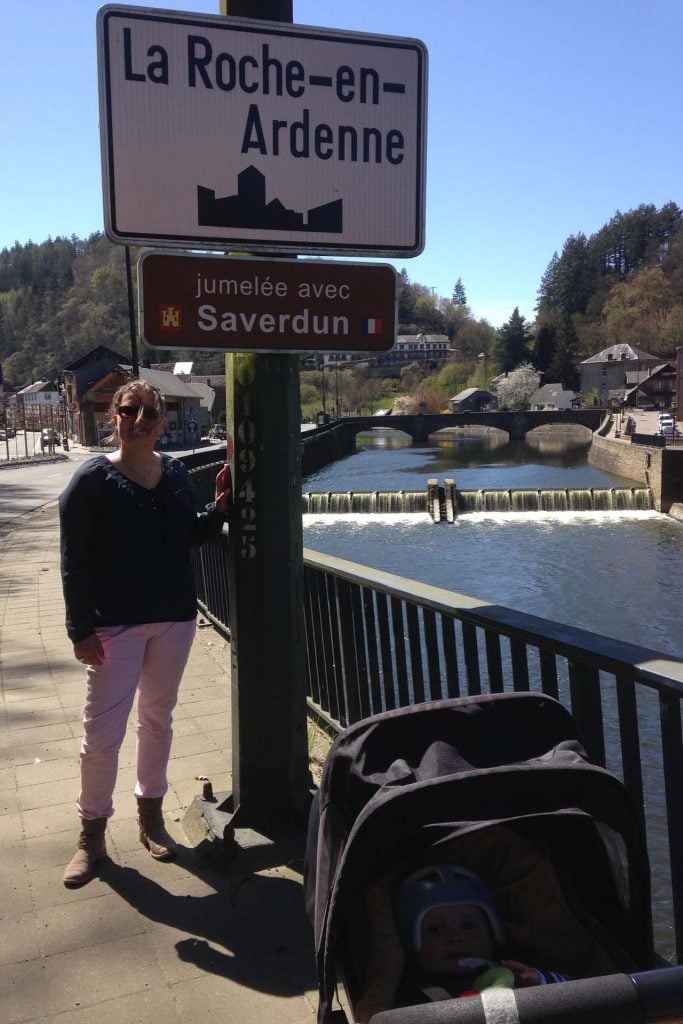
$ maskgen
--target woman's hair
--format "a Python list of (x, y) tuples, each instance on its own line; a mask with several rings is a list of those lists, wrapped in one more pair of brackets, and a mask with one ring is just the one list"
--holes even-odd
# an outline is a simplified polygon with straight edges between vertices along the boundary
[[(120, 437), (115, 417), (121, 406), (126, 404), (129, 398), (137, 399), (141, 406), (144, 398), (149, 401), (150, 397), (160, 420), (165, 417), (165, 403), (161, 392), (154, 386), (142, 380), (134, 380), (120, 386), (114, 394), (108, 412), (108, 419), (112, 425), (112, 432), (104, 439), (104, 443), (114, 443), (117, 447), (120, 443)], [(142, 420), (141, 410), (136, 418), (136, 425)]]

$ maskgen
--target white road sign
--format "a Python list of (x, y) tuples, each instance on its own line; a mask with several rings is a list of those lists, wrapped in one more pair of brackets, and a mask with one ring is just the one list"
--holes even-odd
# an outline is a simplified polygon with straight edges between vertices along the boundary
[(113, 241), (134, 244), (154, 243), (210, 249), (225, 248), (338, 254), (414, 256), (423, 250), (425, 173), (426, 49), (418, 40), (367, 35), (286, 24), (111, 5), (98, 11), (100, 107), (106, 231)]

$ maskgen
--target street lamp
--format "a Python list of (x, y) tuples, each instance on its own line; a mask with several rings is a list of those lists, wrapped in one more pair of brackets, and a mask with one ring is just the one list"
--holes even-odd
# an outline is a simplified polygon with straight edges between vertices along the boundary
[(484, 352), (480, 352), (477, 357), (477, 360), (481, 363), (483, 362), (484, 377), (483, 380), (483, 390), (486, 390), (487, 386), (487, 354)]

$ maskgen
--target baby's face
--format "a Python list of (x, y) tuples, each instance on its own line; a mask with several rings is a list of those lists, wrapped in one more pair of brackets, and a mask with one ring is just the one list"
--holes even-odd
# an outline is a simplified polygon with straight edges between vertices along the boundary
[(495, 959), (495, 942), (486, 913), (479, 906), (465, 905), (449, 905), (431, 909), (423, 917), (421, 929), (421, 949), (418, 955), (418, 962), (425, 971), (432, 973), (452, 973), (460, 970), (460, 958), (473, 957), (489, 960)]

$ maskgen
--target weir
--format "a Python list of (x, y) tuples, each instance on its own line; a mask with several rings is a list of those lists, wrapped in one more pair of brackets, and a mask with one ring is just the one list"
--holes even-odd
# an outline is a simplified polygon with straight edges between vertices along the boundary
[(335, 513), (339, 514), (358, 513), (423, 513), (428, 511), (428, 493), (426, 489), (423, 491), (373, 492), (333, 492), (303, 493), (303, 514), (318, 514)]
[(648, 510), (652, 508), (650, 489), (645, 487), (581, 488), (499, 490), (464, 490), (455, 492), (457, 513), (486, 512), (563, 512), (582, 511), (599, 512)]
[(435, 480), (429, 480), (425, 491), (373, 492), (307, 492), (302, 495), (302, 509), (304, 514), (393, 513), (429, 513), (435, 522), (452, 522), (460, 514), (488, 512), (506, 513), (521, 512), (580, 512), (647, 511), (653, 508), (650, 488), (643, 487), (465, 490), (457, 490), (452, 480), (446, 480), (443, 487)]

